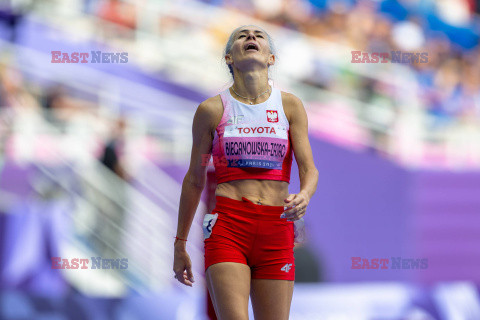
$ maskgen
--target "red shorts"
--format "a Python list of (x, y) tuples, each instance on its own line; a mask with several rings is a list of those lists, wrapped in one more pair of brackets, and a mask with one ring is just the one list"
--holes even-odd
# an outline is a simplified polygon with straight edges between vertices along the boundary
[(290, 280), (295, 280), (294, 245), (294, 235), (293, 222), (279, 217), (284, 211), (284, 206), (272, 206), (258, 205), (243, 197), (241, 201), (220, 196), (216, 196), (216, 206), (211, 214), (206, 215), (204, 222), (205, 271), (211, 265), (221, 262), (233, 262), (242, 263), (251, 267), (251, 279), (267, 279)]

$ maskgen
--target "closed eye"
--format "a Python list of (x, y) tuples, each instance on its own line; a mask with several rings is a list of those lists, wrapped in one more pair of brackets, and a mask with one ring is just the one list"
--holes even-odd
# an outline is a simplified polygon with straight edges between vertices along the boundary
[[(256, 37), (264, 38), (264, 36), (259, 34), (255, 36), (258, 36)], [(240, 34), (238, 38), (241, 38), (247, 36), (243, 34), (241, 36)]]

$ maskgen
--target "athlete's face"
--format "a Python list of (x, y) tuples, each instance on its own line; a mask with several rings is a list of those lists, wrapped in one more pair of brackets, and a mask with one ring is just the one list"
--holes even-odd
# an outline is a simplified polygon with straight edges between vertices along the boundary
[(238, 31), (234, 36), (234, 41), (230, 53), (225, 56), (226, 63), (233, 65), (241, 70), (245, 66), (250, 66), (254, 65), (263, 67), (267, 67), (274, 64), (275, 60), (275, 56), (271, 54), (267, 36), (265, 32), (254, 26), (245, 27)]

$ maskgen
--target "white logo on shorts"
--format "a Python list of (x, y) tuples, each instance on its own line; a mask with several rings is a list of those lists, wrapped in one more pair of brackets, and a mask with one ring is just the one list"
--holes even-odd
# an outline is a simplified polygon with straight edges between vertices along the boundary
[(288, 264), (288, 263), (280, 269), (282, 270), (280, 271), (285, 271), (287, 273), (290, 271), (292, 264)]

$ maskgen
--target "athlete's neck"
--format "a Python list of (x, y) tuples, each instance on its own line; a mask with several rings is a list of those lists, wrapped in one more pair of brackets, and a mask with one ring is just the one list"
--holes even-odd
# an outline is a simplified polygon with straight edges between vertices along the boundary
[[(234, 82), (233, 87), (235, 91), (238, 95), (252, 99), (250, 101), (263, 101), (267, 100), (269, 96), (268, 92), (263, 95), (258, 96), (269, 89), (268, 78), (268, 73), (264, 72), (260, 72), (256, 70), (241, 72), (234, 72)], [(258, 99), (252, 100), (257, 97)]]

